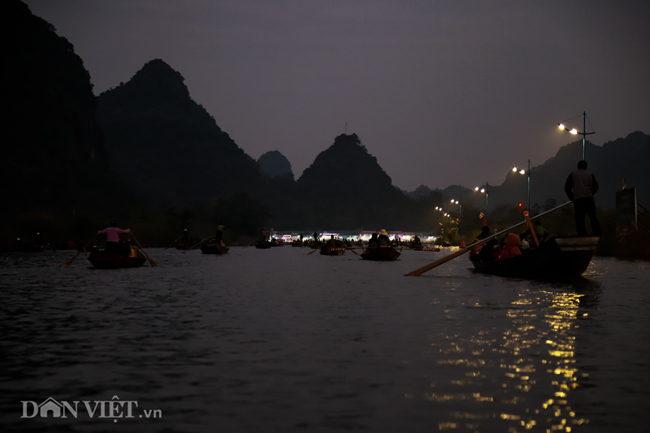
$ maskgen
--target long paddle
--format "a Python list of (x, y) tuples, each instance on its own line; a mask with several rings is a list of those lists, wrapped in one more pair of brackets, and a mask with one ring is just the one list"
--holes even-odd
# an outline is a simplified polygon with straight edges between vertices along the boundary
[[(418, 269), (405, 274), (405, 276), (418, 276), (442, 264), (468, 252), (473, 248), (484, 244), (490, 240), (500, 235), (510, 231), (517, 227), (527, 223), (529, 220), (525, 220), (517, 224), (497, 233), (470, 245), (465, 248), (461, 248), (457, 251)], [(569, 201), (548, 211), (542, 213), (530, 219), (530, 220), (538, 218), (561, 208), (573, 202)]]
[(178, 242), (178, 240), (179, 240), (184, 236), (182, 236), (180, 237), (171, 243), (171, 244), (164, 248), (164, 250), (166, 250), (170, 247)]
[(70, 259), (64, 263), (61, 267), (64, 268), (68, 268), (76, 258), (82, 251), (85, 251), (85, 247), (92, 242), (93, 239), (90, 239), (82, 248), (82, 250), (79, 250), (76, 255), (75, 255)]
[(157, 263), (154, 261), (142, 247), (135, 236), (134, 235), (132, 231), (130, 234), (140, 249), (144, 254), (150, 263), (151, 267), (158, 267)]
[(189, 251), (204, 243), (205, 241), (209, 239), (209, 237), (205, 238), (198, 243), (184, 251), (183, 252), (182, 254), (184, 254)]

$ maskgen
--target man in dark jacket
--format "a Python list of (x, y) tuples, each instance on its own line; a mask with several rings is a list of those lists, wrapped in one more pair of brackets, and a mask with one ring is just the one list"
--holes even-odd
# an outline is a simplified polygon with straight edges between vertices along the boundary
[(587, 236), (587, 232), (585, 222), (585, 215), (588, 215), (592, 229), (593, 235), (602, 236), (601, 229), (596, 214), (594, 195), (598, 190), (599, 186), (594, 175), (587, 170), (587, 162), (582, 160), (577, 163), (577, 170), (573, 171), (568, 177), (565, 184), (565, 191), (569, 199), (573, 201), (574, 205), (575, 222), (578, 235), (583, 236)]

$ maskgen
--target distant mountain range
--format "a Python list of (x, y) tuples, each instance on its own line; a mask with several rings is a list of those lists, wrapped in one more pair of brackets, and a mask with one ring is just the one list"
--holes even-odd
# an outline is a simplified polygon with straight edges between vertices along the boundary
[[(270, 211), (269, 224), (275, 228), (314, 229), (396, 228), (430, 230), (435, 229), (431, 209), (454, 197), (483, 210), (486, 196), (456, 184), (441, 190), (421, 186), (411, 193), (400, 191), (355, 134), (337, 136), (330, 147), (322, 151), (296, 181), (286, 157), (277, 151), (266, 152), (257, 162), (244, 152), (203, 107), (192, 100), (181, 74), (161, 59), (149, 61), (127, 82), (94, 97), (89, 75), (68, 41), (56, 35), (54, 27), (32, 15), (23, 3), (13, 0), (3, 4), (3, 9), (20, 30), (17, 42), (9, 47), (11, 82), (8, 104), (13, 107), (5, 156), (0, 164), (5, 201), (16, 203), (16, 209), (25, 212), (51, 207), (69, 208), (76, 205), (99, 209), (129, 208), (136, 205), (161, 210), (170, 208), (213, 207), (222, 199), (230, 199), (230, 208), (237, 208), (237, 202), (259, 203)], [(650, 204), (650, 179), (646, 165), (650, 159), (650, 138), (642, 132), (635, 132), (625, 137), (598, 147), (588, 142), (587, 158), (602, 187), (596, 198), (600, 206), (613, 208), (615, 191), (621, 188), (623, 177), (627, 178), (627, 185), (639, 187), (639, 201)], [(581, 141), (562, 147), (554, 157), (531, 170), (531, 198), (533, 203), (544, 204), (547, 199), (564, 200), (563, 183), (581, 155)], [(526, 177), (509, 172), (501, 185), (489, 185), (489, 205), (491, 210), (499, 206), (516, 206), (519, 200), (527, 202)]]

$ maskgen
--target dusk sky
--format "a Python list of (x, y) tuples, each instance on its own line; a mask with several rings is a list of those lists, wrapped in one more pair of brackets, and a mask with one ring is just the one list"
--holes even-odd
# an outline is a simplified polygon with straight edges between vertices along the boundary
[(33, 13), (52, 23), (73, 45), (89, 71), (96, 95), (129, 80), (147, 62), (158, 57), (182, 74), (193, 99), (202, 105), (245, 152), (256, 159), (267, 151), (278, 150), (290, 160), (296, 179), (342, 132), (355, 133), (399, 188), (411, 191), (422, 184), (435, 189), (458, 183), (471, 188), (486, 181), (499, 185), (512, 165), (540, 165), (576, 137), (558, 130), (556, 123), (577, 116), (566, 124), (582, 131), (582, 112), (587, 111), (589, 140), (599, 145), (639, 130), (650, 134), (650, 1), (486, 1), (388, 0), (384, 1), (116, 0), (26, 0)]

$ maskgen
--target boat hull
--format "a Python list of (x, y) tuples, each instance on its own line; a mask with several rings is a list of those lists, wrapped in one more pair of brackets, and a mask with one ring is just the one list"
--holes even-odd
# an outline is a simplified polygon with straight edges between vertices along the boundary
[(367, 249), (364, 253), (361, 254), (361, 258), (365, 260), (380, 261), (394, 261), (398, 259), (401, 253), (396, 250), (392, 247), (380, 247), (376, 248)]
[(346, 249), (347, 248), (341, 247), (337, 247), (331, 248), (324, 246), (320, 248), (320, 254), (322, 255), (339, 256), (344, 254)]
[(598, 244), (600, 238), (595, 236), (558, 236), (550, 238), (538, 247), (511, 258), (495, 261), (482, 262), (478, 261), (478, 255), (469, 259), (477, 272), (507, 277), (532, 278), (573, 278), (581, 276), (587, 268)]
[(201, 246), (201, 250), (203, 254), (216, 254), (220, 255), (225, 254), (228, 252), (229, 248), (228, 248), (216, 243), (205, 243)]
[(88, 258), (94, 268), (101, 269), (107, 269), (130, 268), (139, 267), (143, 265), (146, 259), (141, 257), (133, 257), (127, 256), (111, 251), (93, 251)]

